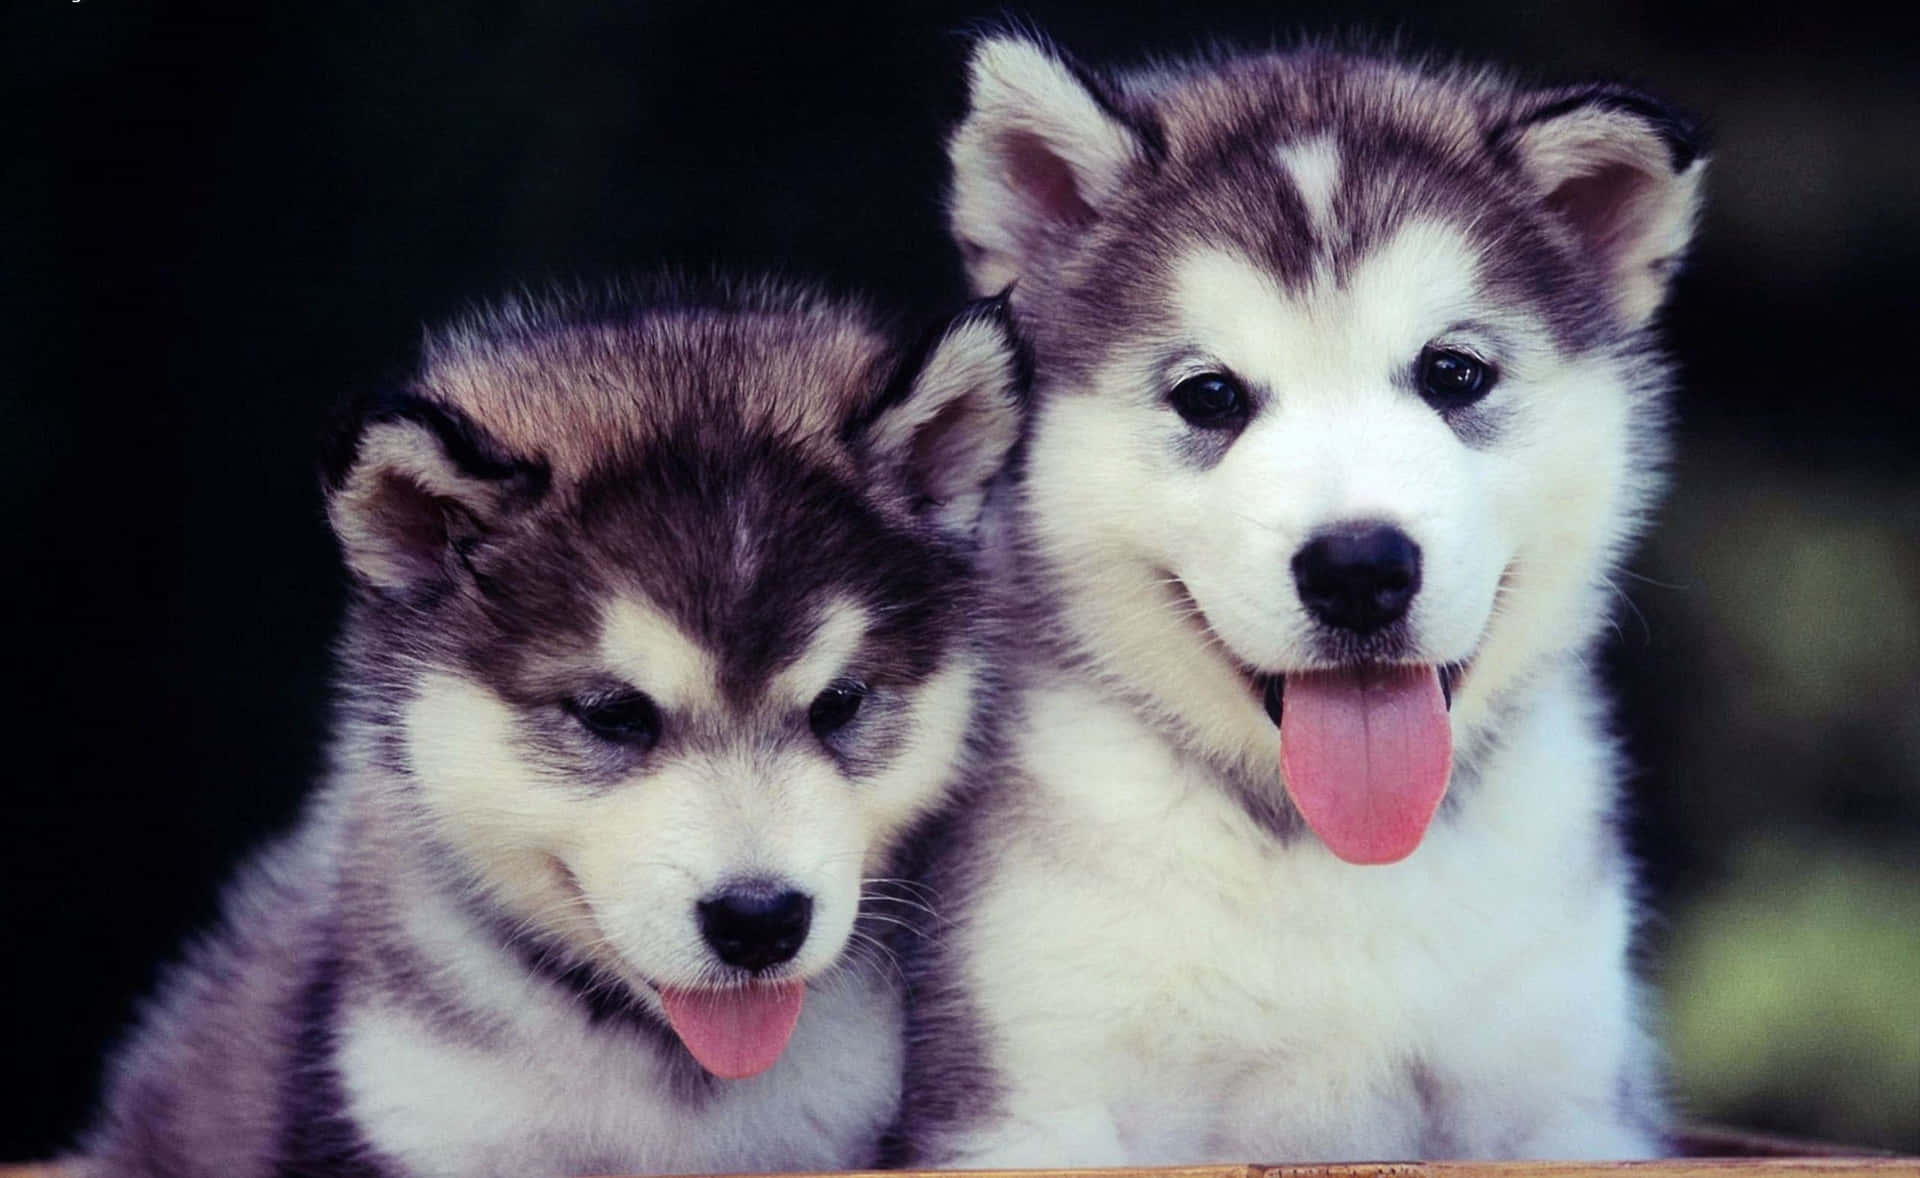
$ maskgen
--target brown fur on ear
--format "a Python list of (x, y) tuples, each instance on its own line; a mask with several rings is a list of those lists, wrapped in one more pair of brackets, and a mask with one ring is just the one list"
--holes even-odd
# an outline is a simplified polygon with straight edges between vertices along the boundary
[(848, 439), (869, 459), (893, 470), (906, 488), (914, 513), (931, 518), (938, 529), (952, 536), (972, 537), (980, 518), (988, 485), (1003, 467), (1020, 434), (1026, 366), (1024, 355), (1011, 327), (1005, 295), (977, 301), (942, 327), (924, 348), (904, 361), (888, 389), (847, 425)]
[(366, 585), (381, 591), (407, 591), (448, 585), (462, 573), (465, 553), (511, 511), (544, 493), (550, 477), (545, 463), (511, 457), (477, 425), (453, 407), (408, 394), (386, 400), (360, 416), (356, 432), (329, 459), (327, 512), (349, 568)]
[(1619, 86), (1558, 93), (1493, 133), (1493, 147), (1514, 156), (1546, 206), (1608, 275), (1618, 317), (1627, 328), (1643, 326), (1663, 302), (1672, 276), (1690, 241), (1700, 205), (1705, 164), (1692, 123), (1653, 100)]
[(1152, 155), (1152, 139), (1120, 115), (1096, 81), (1046, 44), (1019, 35), (996, 35), (977, 42), (969, 64), (970, 110), (948, 143), (953, 174), (949, 215), (964, 255), (970, 283), (977, 295), (1000, 290), (1017, 280), (1046, 249), (1054, 235), (1073, 230), (1097, 218), (1129, 166)]

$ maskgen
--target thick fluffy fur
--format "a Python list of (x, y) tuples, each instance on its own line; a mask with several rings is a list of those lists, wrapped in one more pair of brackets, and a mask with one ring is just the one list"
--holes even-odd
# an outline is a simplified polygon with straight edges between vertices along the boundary
[[(982, 40), (971, 61), (972, 110), (953, 136), (952, 224), (977, 289), (1012, 287), (1013, 311), (1034, 346), (1035, 403), (1022, 461), (993, 522), (1009, 546), (1020, 642), (1008, 644), (1020, 718), (1008, 738), (1013, 770), (959, 825), (937, 886), (950, 925), (922, 971), (900, 1155), (914, 1164), (977, 1167), (1456, 1157), (1633, 1157), (1661, 1149), (1657, 1067), (1628, 958), (1636, 913), (1615, 817), (1619, 771), (1585, 654), (1609, 612), (1609, 575), (1657, 492), (1665, 375), (1649, 326), (1691, 229), (1702, 166), (1690, 128), (1644, 95), (1611, 85), (1528, 91), (1495, 75), (1308, 48), (1101, 77), (1023, 35)], [(1362, 662), (1445, 667), (1455, 756), (1449, 797), (1415, 853), (1390, 867), (1342, 863), (1306, 827), (1285, 792), (1263, 689), (1273, 678)], [(1418, 542), (1424, 579), (1405, 619), (1365, 638), (1330, 631), (1303, 605), (1289, 561), (1316, 534), (1382, 521)], [(1477, 355), (1498, 377), (1472, 404), (1438, 407), (1417, 388), (1427, 348)], [(1170, 391), (1201, 373), (1228, 374), (1244, 392), (1244, 416), (1226, 427), (1199, 428), (1177, 413)]]
[[(229, 897), (223, 928), (176, 971), (113, 1069), (105, 1114), (87, 1142), (87, 1171), (104, 1176), (518, 1175), (852, 1168), (864, 1165), (897, 1104), (901, 1050), (898, 976), (879, 938), (916, 901), (890, 865), (953, 793), (985, 699), (971, 563), (981, 491), (1016, 436), (1015, 363), (1000, 304), (983, 304), (918, 350), (900, 347), (859, 308), (778, 286), (698, 291), (666, 286), (639, 295), (510, 303), (434, 336), (407, 386), (357, 403), (325, 462), (330, 514), (356, 585), (342, 643), (335, 769), (297, 833), (248, 872)], [(699, 1066), (664, 1021), (659, 989), (750, 984), (703, 939), (696, 905), (740, 880), (811, 896), (812, 924), (796, 955), (754, 978), (804, 979), (808, 994), (791, 1042), (769, 1072), (722, 1081)], [(851, 719), (833, 726), (810, 719), (813, 701), (852, 683), (865, 693)]]

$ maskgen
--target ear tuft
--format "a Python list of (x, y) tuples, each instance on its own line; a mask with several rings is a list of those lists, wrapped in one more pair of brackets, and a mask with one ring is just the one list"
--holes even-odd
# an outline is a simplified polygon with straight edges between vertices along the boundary
[(995, 297), (976, 301), (944, 325), (905, 359), (884, 393), (846, 426), (849, 441), (882, 469), (890, 470), (904, 484), (915, 514), (929, 518), (937, 529), (950, 536), (972, 538), (979, 522), (988, 486), (1003, 467), (1020, 434), (1024, 392), (1029, 370), (1026, 355), (1013, 331), (1005, 292)]
[(997, 34), (977, 42), (969, 63), (970, 109), (948, 144), (953, 173), (950, 216), (975, 292), (1001, 290), (1028, 270), (1056, 237), (1098, 219), (1130, 167), (1153, 156), (1158, 137), (1125, 115), (1100, 81), (1044, 41), (1020, 34)]
[(1624, 325), (1635, 329), (1649, 320), (1665, 298), (1672, 277), (1691, 240), (1700, 205), (1705, 167), (1704, 138), (1692, 120), (1650, 97), (1625, 87), (1608, 85), (1557, 93), (1491, 134), (1491, 146), (1517, 161), (1544, 205), (1599, 264), (1611, 283), (1616, 311)]
[(324, 454), (322, 475), (328, 494), (327, 511), (349, 569), (364, 583), (381, 592), (444, 588), (460, 577), (468, 551), (510, 514), (545, 494), (551, 476), (546, 463), (514, 457), (459, 409), (410, 393), (382, 395), (361, 406)]
[(1683, 112), (1651, 96), (1627, 86), (1609, 83), (1584, 87), (1535, 108), (1516, 122), (1521, 127), (1548, 122), (1576, 112), (1611, 113), (1634, 118), (1654, 134), (1666, 148), (1670, 170), (1676, 174), (1684, 172), (1707, 152), (1706, 136), (1698, 122)]

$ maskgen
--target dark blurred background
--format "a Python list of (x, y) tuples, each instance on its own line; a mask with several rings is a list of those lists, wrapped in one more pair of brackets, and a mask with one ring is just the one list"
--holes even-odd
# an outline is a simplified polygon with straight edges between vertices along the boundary
[[(964, 31), (994, 10), (961, 4), (332, 3), (197, 5), (129, 0), (30, 0), (0, 19), (0, 84), (8, 91), (0, 189), (0, 495), (19, 526), (9, 592), (8, 807), (0, 855), (0, 1036), (17, 1086), (0, 1114), (0, 1158), (41, 1155), (67, 1140), (87, 1116), (100, 1059), (181, 939), (210, 919), (218, 885), (247, 848), (290, 820), (320, 760), (328, 656), (342, 585), (311, 470), (319, 428), (336, 397), (405, 365), (423, 323), (515, 284), (678, 263), (811, 272), (923, 312), (954, 304), (960, 280), (940, 219), (941, 133), (960, 112)], [(1669, 317), (1682, 368), (1677, 481), (1660, 529), (1633, 563), (1609, 660), (1637, 773), (1635, 836), (1659, 918), (1647, 936), (1680, 1095), (1694, 1116), (1920, 1151), (1920, 467), (1916, 467), (1916, 276), (1920, 274), (1920, 95), (1913, 32), (1863, 4), (1639, 3), (1345, 3), (1030, 6), (1020, 11), (1096, 62), (1315, 30), (1397, 31), (1408, 45), (1503, 61), (1547, 79), (1624, 74), (1706, 116), (1717, 138), (1710, 213)]]

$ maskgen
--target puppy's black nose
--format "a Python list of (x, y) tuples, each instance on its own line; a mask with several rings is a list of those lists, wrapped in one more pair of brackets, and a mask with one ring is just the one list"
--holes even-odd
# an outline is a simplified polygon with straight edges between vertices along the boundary
[(811, 897), (795, 891), (779, 891), (766, 887), (743, 886), (725, 891), (696, 904), (702, 935), (718, 957), (728, 964), (756, 972), (793, 959), (806, 939), (810, 925), (812, 905)]
[(1374, 632), (1402, 618), (1420, 587), (1420, 550), (1413, 540), (1400, 530), (1382, 523), (1327, 532), (1307, 543), (1292, 557), (1291, 566), (1300, 598), (1309, 611), (1328, 626), (1361, 634)]

